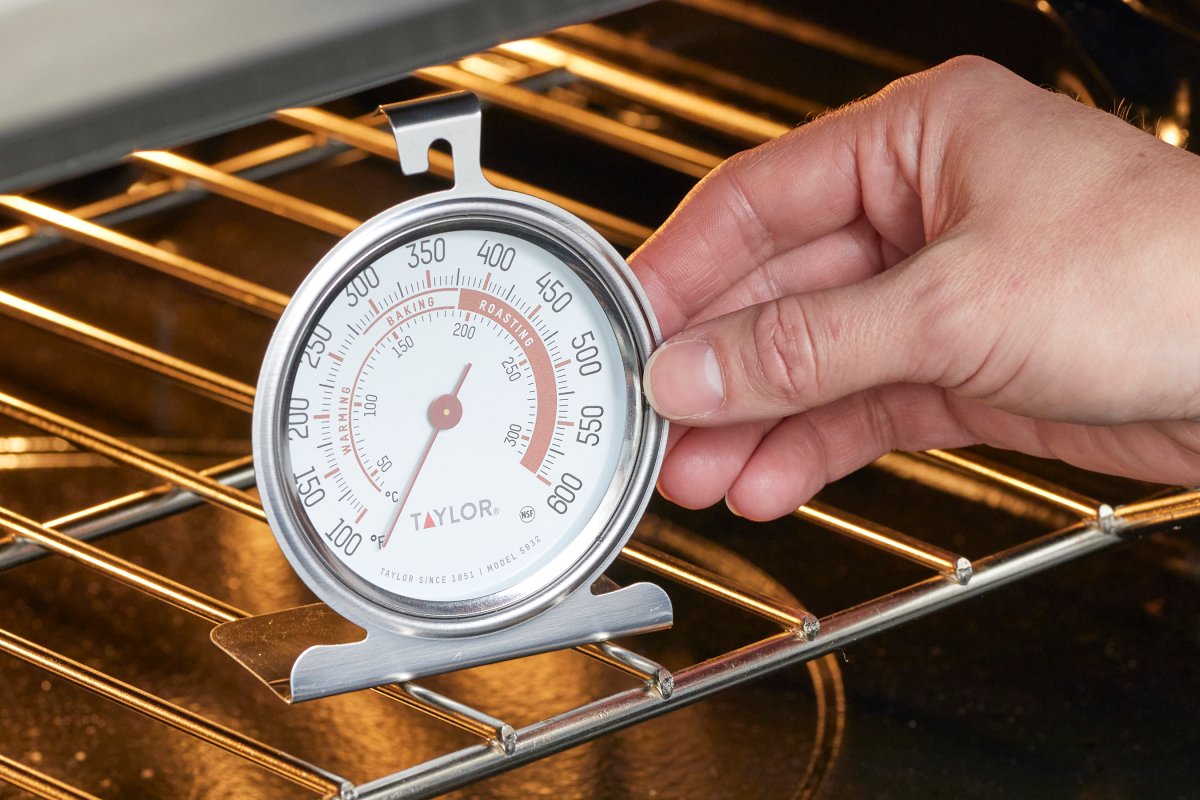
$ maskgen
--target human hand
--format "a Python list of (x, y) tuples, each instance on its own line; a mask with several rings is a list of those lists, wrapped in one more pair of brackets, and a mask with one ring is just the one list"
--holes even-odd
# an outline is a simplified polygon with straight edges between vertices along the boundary
[(1200, 484), (1200, 161), (1109, 115), (1042, 89), (983, 59), (965, 58), (894, 83), (877, 96), (839, 110), (726, 162), (699, 185), (665, 224), (630, 260), (669, 338), (649, 362), (645, 384), (651, 403), (674, 423), (659, 490), (685, 507), (705, 507), (724, 497), (736, 514), (764, 520), (787, 514), (828, 483), (889, 452), (986, 444), (1059, 459), (1092, 470), (1169, 483)]

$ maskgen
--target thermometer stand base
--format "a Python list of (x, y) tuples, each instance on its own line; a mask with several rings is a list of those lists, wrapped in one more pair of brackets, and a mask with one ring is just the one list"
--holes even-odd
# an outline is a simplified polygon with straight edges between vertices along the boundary
[(587, 588), (580, 589), (550, 609), (515, 626), (476, 636), (447, 638), (420, 637), (384, 630), (367, 630), (366, 638), (348, 643), (312, 645), (293, 657), (296, 642), (312, 643), (315, 630), (325, 629), (343, 641), (360, 629), (345, 622), (323, 603), (225, 623), (212, 630), (212, 640), (288, 702), (299, 702), (574, 646), (663, 629), (672, 625), (672, 605), (666, 593), (655, 584), (639, 583), (598, 594)]

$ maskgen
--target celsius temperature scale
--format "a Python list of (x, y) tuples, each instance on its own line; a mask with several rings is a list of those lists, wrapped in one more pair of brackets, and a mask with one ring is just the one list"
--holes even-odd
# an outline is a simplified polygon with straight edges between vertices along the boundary
[[(384, 107), (393, 129), (404, 174), (425, 173), (431, 144), (446, 141), (453, 155), (454, 186), (388, 209), (337, 243), (303, 282), (283, 315), (265, 356), (253, 418), (254, 456), (258, 484), (271, 527), (291, 566), (325, 604), (219, 625), (213, 639), (253, 669), (254, 654), (291, 640), (289, 700), (302, 700), (670, 626), (672, 605), (661, 588), (645, 582), (618, 589), (602, 573), (629, 538), (651, 495), (663, 454), (666, 423), (650, 409), (641, 391), (642, 370), (659, 337), (652, 313), (627, 265), (605, 240), (574, 216), (535, 197), (496, 189), (479, 168), (480, 108), (474, 95), (459, 93)], [(320, 630), (335, 630), (341, 617), (367, 632), (365, 639), (320, 644)]]

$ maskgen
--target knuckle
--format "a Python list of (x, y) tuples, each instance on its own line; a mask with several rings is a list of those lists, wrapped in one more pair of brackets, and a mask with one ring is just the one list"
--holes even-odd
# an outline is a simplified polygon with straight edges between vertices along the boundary
[(757, 148), (736, 154), (721, 164), (713, 173), (711, 182), (724, 200), (723, 206), (732, 216), (742, 249), (756, 260), (764, 260), (774, 253), (775, 246), (773, 233), (756, 206), (754, 194), (748, 188), (747, 173), (751, 171), (760, 157), (760, 152)]
[(1004, 67), (983, 57), (961, 54), (919, 75), (922, 85), (926, 112), (942, 116), (947, 119), (972, 118), (979, 114), (987, 114), (989, 118), (997, 115), (996, 107), (1004, 104), (997, 98), (1011, 98), (1014, 92), (1018, 92), (1024, 81)]
[(995, 62), (981, 56), (969, 54), (955, 56), (942, 63), (936, 69), (955, 76), (968, 75), (993, 75), (1008, 74), (1007, 70)]
[(994, 102), (991, 94), (1025, 84), (1017, 75), (998, 63), (977, 55), (960, 55), (946, 61), (925, 73), (933, 84), (946, 91), (960, 102)]
[(929, 69), (897, 78), (876, 96), (889, 96), (908, 91), (949, 95), (960, 101), (967, 101), (978, 92), (981, 83), (988, 82), (1012, 75), (1007, 69), (992, 61), (976, 55), (960, 55), (949, 59)]
[(975, 277), (979, 271), (972, 267), (971, 253), (964, 253), (952, 243), (942, 241), (926, 247), (921, 254), (920, 269), (898, 276), (895, 296), (903, 298), (903, 307), (899, 310), (906, 322), (909, 357), (902, 362), (901, 380), (945, 386), (960, 370), (963, 351), (978, 334), (982, 291)]
[(1003, 271), (987, 268), (987, 263), (955, 247), (931, 247), (924, 258), (922, 279), (913, 293), (914, 351), (917, 355), (906, 378), (914, 382), (930, 383), (972, 398), (988, 397), (1008, 377), (1000, 357), (1006, 349), (1000, 340), (1005, 326), (994, 323), (998, 320), (1012, 319), (1020, 312), (1015, 304), (1022, 301), (1009, 296)]
[(863, 393), (861, 402), (866, 406), (864, 415), (868, 422), (871, 434), (879, 452), (889, 452), (896, 448), (899, 442), (898, 434), (899, 430), (890, 407), (878, 391)]
[(803, 303), (798, 297), (783, 297), (764, 304), (754, 323), (752, 334), (755, 361), (762, 391), (776, 399), (795, 405), (807, 406), (820, 393), (816, 348), (809, 319)]

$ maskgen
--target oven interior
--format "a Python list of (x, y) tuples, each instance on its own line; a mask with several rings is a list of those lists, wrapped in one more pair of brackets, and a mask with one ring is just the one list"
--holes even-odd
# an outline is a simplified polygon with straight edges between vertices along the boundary
[[(261, 355), (286, 296), (338, 237), (381, 209), (445, 184), (438, 175), (403, 178), (375, 106), (461, 87), (485, 101), (483, 161), (495, 183), (552, 199), (590, 222), (628, 254), (720, 160), (912, 72), (964, 51), (993, 57), (1033, 81), (1130, 116), (1171, 143), (1188, 147), (1195, 54), (1184, 49), (1137, 77), (1118, 70), (1092, 17), (1113, 9), (1041, 2), (838, 4), (689, 0), (652, 4), (417, 70), (411, 76), (163, 151), (142, 151), (88, 176), (0, 197), (0, 737), (0, 797), (428, 797), (810, 797), (1193, 796), (1200, 707), (1200, 554), (1194, 535), (1200, 492), (1126, 481), (992, 450), (893, 454), (828, 488), (789, 519), (751, 524), (719, 508), (686, 512), (658, 498), (611, 574), (619, 584), (651, 577), (671, 592), (677, 617), (673, 630), (582, 652), (563, 651), (299, 705), (286, 705), (209, 641), (215, 622), (312, 603), (255, 510), (248, 415)], [(1163, 4), (1138, 16), (1188, 40), (1191, 6)]]

